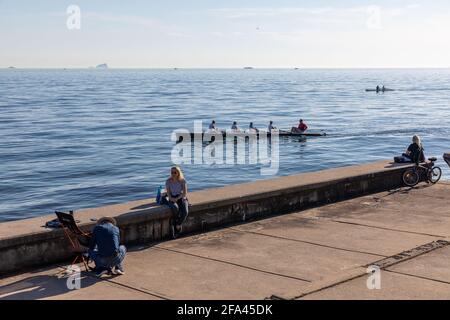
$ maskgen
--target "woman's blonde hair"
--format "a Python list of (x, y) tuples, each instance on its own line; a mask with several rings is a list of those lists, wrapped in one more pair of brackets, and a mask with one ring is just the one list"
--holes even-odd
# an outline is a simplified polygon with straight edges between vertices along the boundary
[(414, 135), (412, 139), (413, 143), (417, 144), (420, 148), (422, 146), (420, 137), (418, 135)]
[(183, 180), (184, 180), (184, 175), (182, 171), (178, 166), (175, 166), (171, 168), (171, 172), (172, 170), (176, 170), (178, 172), (177, 179), (178, 181)]

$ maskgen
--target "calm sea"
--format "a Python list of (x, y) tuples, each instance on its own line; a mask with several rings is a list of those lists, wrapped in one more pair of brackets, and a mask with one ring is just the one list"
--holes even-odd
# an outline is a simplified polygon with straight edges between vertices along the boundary
[[(445, 178), (450, 178), (450, 170), (442, 160), (443, 151), (450, 151), (450, 70), (258, 70), (25, 70), (0, 70), (0, 222), (53, 213), (55, 209), (65, 210), (99, 206), (154, 196), (158, 186), (164, 183), (172, 163), (170, 155), (174, 144), (169, 140), (172, 130), (180, 128), (193, 129), (193, 120), (203, 120), (205, 126), (214, 118), (220, 128), (228, 128), (234, 119), (244, 128), (252, 120), (257, 127), (266, 127), (270, 119), (279, 127), (288, 129), (303, 117), (312, 129), (325, 130), (329, 136), (302, 140), (292, 138), (280, 139), (280, 161), (279, 176), (386, 159), (401, 154), (408, 145), (414, 133), (422, 136), (427, 156), (439, 156)], [(184, 169), (190, 191), (271, 177), (261, 176), (259, 165), (214, 166), (200, 165), (185, 165)], [(364, 92), (366, 88), (374, 88), (379, 83), (398, 91), (381, 94)]]

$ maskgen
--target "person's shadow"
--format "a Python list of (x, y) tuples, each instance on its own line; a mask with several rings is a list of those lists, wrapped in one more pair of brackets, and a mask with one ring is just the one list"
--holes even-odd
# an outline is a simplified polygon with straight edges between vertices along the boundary
[[(68, 278), (67, 276), (62, 277), (57, 275), (38, 275), (23, 279), (4, 286), (0, 286), (0, 300), (32, 300), (41, 299), (58, 296), (73, 291), (67, 286)], [(90, 276), (86, 272), (81, 272), (80, 277), (81, 290), (94, 284), (101, 280)]]

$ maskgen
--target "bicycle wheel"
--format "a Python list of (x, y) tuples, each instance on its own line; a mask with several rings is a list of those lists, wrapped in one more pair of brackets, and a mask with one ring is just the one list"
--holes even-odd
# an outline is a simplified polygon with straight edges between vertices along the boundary
[(428, 171), (428, 180), (433, 184), (437, 183), (440, 179), (442, 175), (442, 171), (440, 167), (434, 167)]
[(415, 169), (411, 168), (412, 169), (409, 169), (404, 172), (402, 177), (404, 184), (410, 187), (412, 187), (418, 184), (420, 179), (419, 173)]

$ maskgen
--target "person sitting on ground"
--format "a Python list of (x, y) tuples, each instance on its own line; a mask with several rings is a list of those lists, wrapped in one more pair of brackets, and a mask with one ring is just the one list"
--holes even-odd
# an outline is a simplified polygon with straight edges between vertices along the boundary
[(187, 184), (185, 180), (184, 176), (180, 168), (176, 166), (171, 168), (171, 175), (166, 181), (166, 189), (168, 198), (166, 203), (170, 208), (173, 214), (171, 229), (172, 237), (175, 238), (182, 232), (182, 225), (185, 221), (188, 215), (188, 207), (189, 205), (187, 197)]
[(250, 122), (249, 127), (249, 132), (252, 133), (259, 132), (259, 128), (258, 130), (255, 126), (254, 128), (253, 122)]
[(115, 219), (111, 217), (102, 217), (98, 222), (93, 231), (89, 247), (89, 258), (93, 260), (95, 264), (95, 269), (96, 275), (100, 277), (107, 273), (120, 275), (124, 274), (123, 264), (122, 264), (126, 254), (126, 247), (120, 244), (120, 232)]
[(424, 149), (419, 136), (418, 135), (414, 135), (412, 139), (412, 144), (410, 144), (403, 156), (409, 159), (413, 162), (417, 164), (418, 164), (425, 161)]
[(268, 127), (268, 131), (269, 133), (273, 131), (271, 130), (278, 130), (277, 127), (273, 126), (273, 121), (270, 121)]
[(236, 131), (237, 132), (241, 130), (239, 128), (236, 121), (234, 121), (231, 127), (232, 132), (233, 131)]

